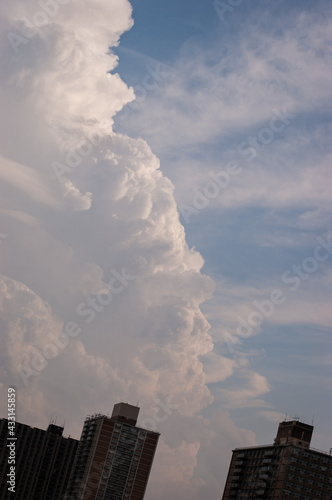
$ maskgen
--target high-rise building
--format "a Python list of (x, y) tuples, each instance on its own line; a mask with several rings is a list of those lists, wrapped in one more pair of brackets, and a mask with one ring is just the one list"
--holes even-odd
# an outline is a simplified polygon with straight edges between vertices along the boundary
[[(51, 423), (46, 430), (31, 427), (27, 425), (15, 422), (15, 442), (11, 439), (10, 443), (15, 443), (15, 451), (10, 458), (10, 449), (8, 445), (8, 419), (0, 419), (0, 499), (5, 500), (14, 498), (32, 500), (58, 500), (62, 498), (66, 490), (71, 469), (74, 459), (78, 444), (78, 440), (63, 437), (63, 428)], [(10, 468), (9, 463), (15, 467), (15, 494), (8, 490), (9, 485), (8, 481)]]
[(111, 417), (98, 414), (86, 418), (68, 487), (64, 500), (143, 500), (159, 437), (159, 433), (140, 428), (136, 426), (139, 408), (125, 403), (115, 404)]
[(280, 422), (274, 444), (247, 448), (240, 448), (233, 450), (229, 471), (222, 500), (254, 499), (275, 500), (293, 500), (297, 499), (306, 500), (327, 500), (332, 499), (332, 454), (310, 448), (313, 426), (302, 423), (296, 420)]

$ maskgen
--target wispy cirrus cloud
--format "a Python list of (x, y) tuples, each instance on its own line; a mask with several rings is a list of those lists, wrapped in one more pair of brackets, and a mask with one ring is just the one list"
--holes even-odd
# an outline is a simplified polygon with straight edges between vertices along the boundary
[[(208, 207), (270, 206), (274, 208), (306, 205), (318, 207), (326, 213), (329, 209), (330, 163), (329, 122), (325, 119), (329, 99), (331, 54), (328, 48), (331, 36), (330, 19), (303, 12), (293, 15), (287, 23), (277, 19), (273, 30), (251, 25), (245, 28), (235, 44), (216, 37), (215, 47), (204, 50), (193, 42), (188, 42), (172, 69), (172, 80), (164, 82), (140, 109), (138, 114), (123, 125), (120, 120), (116, 124), (133, 134), (144, 137), (167, 163), (166, 169), (176, 187), (175, 193), (177, 201), (192, 206), (195, 190), (202, 190), (209, 180), (209, 172), (224, 169), (230, 160), (238, 161), (242, 170), (235, 182), (209, 203)], [(257, 134), (268, 126), (276, 110), (292, 116), (290, 123), (267, 143), (257, 139)]]

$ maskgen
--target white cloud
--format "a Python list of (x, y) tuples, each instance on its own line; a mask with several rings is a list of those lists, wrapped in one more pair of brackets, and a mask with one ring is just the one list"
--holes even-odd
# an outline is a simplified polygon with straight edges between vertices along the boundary
[(260, 411), (259, 413), (268, 420), (272, 422), (276, 422), (278, 423), (282, 422), (285, 418), (285, 414), (284, 416), (282, 413), (275, 411), (263, 410), (265, 411)]
[[(229, 349), (232, 343), (237, 343), (257, 334), (264, 334), (271, 325), (289, 325), (309, 324), (314, 325), (318, 328), (331, 328), (330, 305), (330, 292), (331, 274), (326, 265), (317, 266), (317, 272), (311, 274), (305, 273), (301, 265), (304, 259), (297, 262), (290, 262), (289, 266), (279, 275), (272, 273), (263, 280), (258, 278), (256, 286), (243, 285), (229, 280), (218, 280), (217, 289), (214, 299), (204, 304), (204, 310), (207, 317), (213, 324), (211, 333), (215, 341), (229, 342)], [(305, 279), (301, 279), (292, 270), (294, 264), (301, 267)], [(288, 272), (287, 279), (296, 279), (297, 290), (288, 282), (283, 281), (284, 272)], [(270, 294), (277, 290), (279, 303), (272, 303)], [(253, 314), (262, 315), (260, 322), (258, 317)], [(307, 254), (312, 258), (313, 251)], [(222, 307), (219, 306), (222, 299)]]
[(206, 378), (206, 383), (215, 383), (223, 381), (232, 375), (237, 365), (235, 361), (225, 357), (219, 356), (213, 352), (209, 352), (202, 360), (204, 365), (204, 370)]
[[(113, 403), (123, 400), (134, 403), (138, 400), (146, 416), (152, 415), (158, 394), (170, 398), (179, 407), (173, 422), (182, 429), (181, 418), (186, 418), (188, 428), (197, 421), (196, 414), (213, 401), (201, 358), (213, 349), (208, 323), (200, 309), (201, 304), (213, 294), (214, 282), (200, 273), (204, 262), (199, 253), (188, 248), (173, 194), (173, 185), (160, 171), (159, 162), (145, 142), (114, 133), (111, 127), (114, 114), (134, 96), (117, 75), (106, 74), (117, 65), (114, 54), (106, 54), (109, 44), (116, 45), (121, 33), (132, 25), (130, 4), (124, 1), (86, 2), (62, 6), (54, 20), (40, 28), (17, 55), (8, 44), (3, 47), (2, 96), (6, 103), (7, 122), (4, 127), (2, 175), (7, 184), (2, 184), (4, 208), (0, 213), (1, 228), (8, 229), (8, 237), (1, 247), (2, 298), (0, 308), (3, 344), (1, 370), (3, 411), (7, 384), (14, 384), (18, 387), (20, 421), (37, 426), (46, 426), (52, 414), (61, 422), (66, 421), (66, 431), (78, 437), (86, 414), (98, 411), (111, 412)], [(158, 452), (157, 483), (171, 477), (179, 496), (193, 495), (204, 479), (193, 479), (200, 443), (190, 432), (183, 439), (179, 430), (176, 443), (171, 444), (172, 424), (163, 437)], [(34, 18), (34, 4), (19, 1), (6, 10), (5, 29), (18, 30), (22, 28), (22, 18)], [(73, 166), (67, 157), (83, 150), (95, 133), (99, 134), (99, 142)], [(211, 381), (227, 377), (231, 368), (220, 374), (215, 366), (209, 376)], [(74, 322), (77, 334), (73, 339), (63, 335), (67, 325)], [(56, 176), (53, 167), (55, 161), (66, 166), (64, 174)], [(160, 499), (170, 498), (168, 490), (163, 488)]]
[(326, 46), (331, 37), (330, 20), (325, 20), (304, 13), (293, 20), (292, 26), (279, 27), (282, 31), (282, 36), (257, 30), (256, 26), (249, 26), (241, 39), (235, 44), (219, 48), (224, 40), (216, 40), (218, 56), (214, 47), (204, 51), (190, 40), (172, 72), (172, 78), (161, 86), (159, 92), (154, 92), (149, 98), (152, 103), (151, 107), (145, 104), (140, 111), (142, 131), (160, 151), (168, 151), (171, 146), (184, 148), (218, 139), (230, 133), (249, 127), (260, 127), (272, 117), (272, 110), (286, 108), (289, 113), (307, 112), (310, 106), (321, 106), (329, 96), (329, 86), (330, 74), (328, 65), (331, 55)]
[[(68, 2), (15, 53), (6, 36), (9, 31), (22, 32), (25, 18), (34, 19), (36, 4), (17, 0), (9, 5), (2, 23), (3, 30), (1, 91), (6, 117), (2, 129), (1, 147), (4, 209), (0, 211), (0, 229), (9, 235), (1, 246), (2, 299), (0, 307), (3, 345), (1, 371), (3, 392), (13, 382), (19, 386), (21, 421), (44, 427), (52, 414), (67, 422), (65, 430), (78, 437), (85, 414), (97, 411), (108, 413), (117, 401), (140, 402), (142, 418), (152, 416), (158, 396), (168, 397), (178, 407), (160, 427), (162, 435), (148, 497), (156, 499), (212, 500), (222, 489), (221, 467), (226, 471), (232, 446), (256, 444), (253, 432), (235, 427), (228, 413), (217, 410), (209, 421), (199, 413), (213, 402), (230, 408), (269, 407), (261, 398), (270, 390), (267, 379), (249, 368), (246, 360), (229, 360), (213, 352), (213, 339), (208, 321), (200, 307), (212, 295), (215, 283), (201, 272), (205, 261), (197, 251), (188, 248), (175, 201), (173, 183), (163, 175), (158, 160), (143, 139), (134, 139), (112, 131), (114, 115), (133, 98), (133, 93), (114, 71), (118, 59), (108, 47), (118, 45), (120, 35), (132, 26), (131, 7), (127, 0)], [(198, 50), (190, 60), (182, 57), (171, 84), (162, 88), (163, 98), (155, 101), (155, 113), (140, 114), (139, 125), (147, 136), (153, 131), (157, 146), (168, 149), (172, 143), (189, 149), (193, 142), (212, 141), (229, 129), (259, 124), (270, 118), (271, 108), (286, 105), (299, 112), (307, 108), (302, 104), (313, 91), (314, 79), (307, 67), (314, 53), (303, 52), (303, 68), (292, 65), (302, 50), (296, 37), (290, 33), (274, 47), (267, 36), (263, 54), (243, 46), (240, 60), (232, 54), (212, 68)], [(292, 201), (291, 189), (275, 190), (280, 185), (277, 173), (269, 176), (260, 164), (244, 175), (220, 205), (227, 207), (255, 204), (255, 199), (274, 208)], [(60, 335), (68, 321), (75, 321), (81, 331), (23, 387), (16, 366), (31, 364), (30, 345), (43, 351), (51, 335)], [(329, 192), (328, 184), (322, 193), (318, 188), (328, 169), (328, 162), (320, 164), (314, 177), (310, 161), (300, 178), (298, 200), (305, 194), (314, 202), (321, 196), (325, 201)], [(225, 296), (223, 304), (237, 303), (222, 312), (226, 328), (234, 316), (248, 310), (249, 296), (260, 296), (256, 288), (243, 286), (241, 290), (230, 287), (230, 296)], [(314, 104), (321, 103), (330, 91), (326, 83), (325, 58), (317, 58), (313, 72), (320, 79)], [(304, 41), (319, 51), (328, 35), (317, 24)], [(118, 279), (109, 304), (102, 303), (116, 273), (131, 275), (126, 286)], [(298, 95), (287, 100), (283, 91), (274, 91), (289, 79)], [(286, 60), (290, 76), (270, 63), (278, 57)], [(236, 372), (239, 386), (231, 388), (219, 385)], [(323, 205), (308, 216), (309, 224), (325, 210)], [(194, 78), (204, 83), (204, 90), (191, 91)], [(297, 178), (297, 169), (285, 170), (293, 186)], [(64, 174), (55, 175), (54, 162), (66, 166)], [(87, 153), (85, 148), (97, 133), (99, 140)], [(300, 32), (307, 30), (308, 19), (299, 19)], [(257, 176), (265, 181), (253, 197), (252, 191), (257, 185)], [(208, 384), (219, 384), (216, 392)], [(269, 93), (261, 99), (264, 87)]]
[[(329, 219), (331, 186), (330, 177), (331, 154), (329, 140), (330, 135), (329, 126), (323, 118), (317, 126), (318, 114), (324, 114), (329, 101), (331, 54), (326, 48), (331, 38), (330, 19), (303, 12), (293, 16), (286, 25), (279, 25), (283, 20), (274, 19), (274, 29), (268, 33), (250, 24), (235, 45), (222, 38), (215, 41), (215, 47), (204, 50), (190, 40), (172, 69), (172, 78), (163, 82), (148, 98), (136, 114), (117, 124), (130, 133), (144, 137), (164, 160), (167, 173), (176, 185), (176, 201), (193, 206), (194, 188), (202, 190), (211, 179), (208, 172), (224, 170), (230, 159), (240, 163), (242, 171), (216, 199), (209, 199), (207, 210), (214, 208), (222, 213), (226, 210), (242, 207), (270, 207), (276, 211), (290, 206), (302, 210), (297, 225), (303, 228), (320, 226)], [(275, 110), (294, 115), (282, 132), (274, 131), (272, 140), (267, 144), (260, 141), (253, 161), (248, 163), (248, 138), (257, 136), (263, 129), (269, 128), (270, 121), (275, 116)]]
[(55, 208), (60, 204), (53, 195), (50, 190), (36, 170), (27, 166), (18, 164), (4, 158), (0, 158), (0, 175), (2, 186), (4, 187), (8, 184), (19, 190), (22, 193), (36, 202), (43, 205), (50, 205)]
[(217, 400), (223, 403), (226, 408), (238, 408), (261, 407), (268, 406), (266, 402), (258, 397), (260, 397), (269, 392), (270, 388), (267, 379), (263, 376), (250, 370), (241, 369), (238, 373), (238, 375), (242, 382), (239, 388), (227, 389), (217, 389), (216, 394)]

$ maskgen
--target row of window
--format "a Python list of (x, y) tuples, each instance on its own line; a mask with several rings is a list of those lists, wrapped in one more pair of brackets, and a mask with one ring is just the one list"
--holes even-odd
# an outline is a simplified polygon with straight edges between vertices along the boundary
[[(305, 470), (301, 468), (297, 469), (297, 466), (304, 465), (308, 467), (309, 465), (310, 469), (318, 470), (317, 469), (319, 468), (320, 471), (324, 472), (328, 471), (328, 468), (324, 466), (319, 466), (316, 464), (308, 464), (304, 462), (297, 462), (299, 463), (292, 462), (292, 464), (290, 467), (291, 470), (296, 470), (296, 469), (302, 473), (306, 472), (310, 472)], [(331, 471), (332, 473), (332, 470)]]

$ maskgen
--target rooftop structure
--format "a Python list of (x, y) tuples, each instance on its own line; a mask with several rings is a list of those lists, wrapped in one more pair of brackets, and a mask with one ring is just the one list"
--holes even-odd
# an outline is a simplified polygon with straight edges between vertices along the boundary
[(159, 433), (140, 428), (136, 426), (139, 408), (125, 403), (115, 404), (111, 417), (99, 414), (88, 417), (85, 421), (65, 500), (143, 500), (145, 493), (151, 468), (159, 437)]
[(240, 448), (233, 450), (229, 471), (222, 500), (252, 499), (277, 500), (293, 500), (297, 499), (306, 500), (332, 500), (332, 457), (330, 453), (323, 452), (309, 448), (313, 430), (313, 426), (298, 421), (298, 419), (280, 423), (274, 444), (247, 448)]

